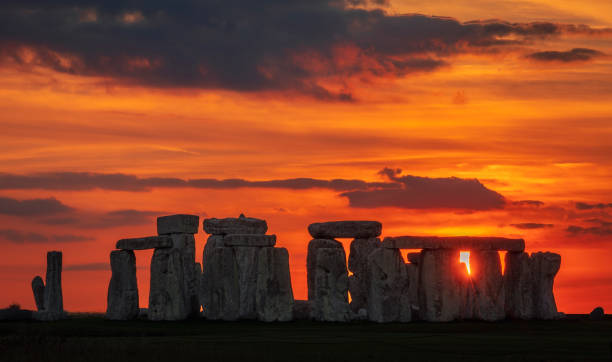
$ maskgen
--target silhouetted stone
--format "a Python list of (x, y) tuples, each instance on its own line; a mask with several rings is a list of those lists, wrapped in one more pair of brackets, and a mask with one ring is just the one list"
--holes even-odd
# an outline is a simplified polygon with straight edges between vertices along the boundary
[(214, 320), (218, 319), (231, 321), (239, 319), (240, 313), (240, 273), (235, 258), (233, 248), (225, 247), (214, 247), (205, 263), (205, 269), (207, 269), (210, 292), (210, 298), (205, 311), (206, 318)]
[(505, 258), (504, 282), (505, 296), (505, 308), (506, 314), (509, 318), (526, 320), (534, 318), (535, 314), (534, 307), (534, 280), (530, 263), (529, 253), (521, 252), (507, 252)]
[(379, 248), (371, 253), (368, 257), (367, 262), (369, 287), (368, 292), (367, 315), (369, 320), (381, 323), (390, 322), (407, 322), (411, 321), (411, 304), (409, 300), (409, 280), (405, 263), (398, 249), (393, 249)]
[(110, 261), (112, 274), (108, 289), (107, 302), (106, 318), (113, 320), (127, 320), (137, 318), (139, 314), (139, 302), (136, 272), (136, 259), (133, 251), (129, 250), (115, 250), (110, 253)]
[(137, 238), (123, 239), (119, 240), (116, 244), (116, 249), (127, 250), (141, 250), (161, 248), (168, 248), (173, 247), (172, 237), (168, 236), (152, 236), (150, 237)]
[(594, 321), (598, 321), (603, 320), (605, 316), (604, 311), (605, 310), (601, 307), (595, 307), (589, 315), (589, 319)]
[(349, 321), (351, 317), (348, 301), (348, 273), (346, 265), (346, 257), (343, 248), (320, 248), (316, 250), (315, 276), (314, 281), (314, 298), (311, 299), (311, 310), (312, 318), (319, 321), (344, 322)]
[(531, 255), (531, 260), (532, 274), (534, 278), (534, 302), (535, 318), (547, 320), (558, 318), (558, 314), (553, 291), (554, 278), (560, 268), (561, 256), (558, 254), (547, 252), (538, 252)]
[(41, 277), (37, 276), (32, 280), (31, 284), (36, 306), (38, 311), (40, 311), (44, 309), (44, 300), (45, 286), (43, 281)]
[(241, 214), (239, 218), (231, 218), (217, 219), (215, 218), (205, 219), (203, 223), (203, 230), (209, 234), (217, 235), (240, 234), (259, 234), (264, 235), (267, 231), (267, 224), (265, 220), (247, 217)]
[(427, 321), (444, 322), (464, 318), (467, 307), (468, 290), (467, 286), (469, 282), (466, 268), (459, 263), (459, 250), (443, 249), (432, 250), (426, 249), (421, 252), (419, 268), (419, 300), (420, 318)]
[(418, 265), (420, 260), (421, 254), (420, 252), (412, 252), (407, 254), (407, 260), (412, 264)]
[(310, 318), (311, 312), (310, 301), (306, 300), (295, 300), (294, 302), (293, 313), (293, 319), (296, 320), (309, 320)]
[(239, 274), (240, 305), (239, 319), (257, 319), (256, 298), (256, 292), (258, 280), (258, 261), (261, 248), (251, 247), (235, 247), (233, 248)]
[(200, 304), (201, 304), (205, 315), (206, 315), (211, 299), (212, 264), (211, 260), (212, 251), (217, 247), (223, 247), (223, 236), (217, 235), (210, 235), (208, 238), (203, 250), (202, 263), (202, 274), (200, 280)]
[[(256, 304), (257, 316), (259, 320), (268, 322), (277, 321), (291, 321), (293, 318), (293, 307), (294, 301), (290, 275), (289, 262), (289, 255), (287, 249), (283, 248), (262, 248), (259, 250), (256, 288)], [(241, 287), (241, 294), (243, 290)]]
[(363, 308), (367, 308), (368, 290), (368, 275), (367, 271), (368, 265), (368, 256), (375, 250), (380, 247), (381, 243), (379, 238), (370, 238), (368, 239), (354, 239), (350, 245), (350, 251), (348, 261), (348, 268), (353, 274), (349, 279), (349, 290), (351, 297), (351, 301), (350, 305), (353, 312), (356, 313)]
[(44, 300), (44, 310), (33, 314), (36, 319), (48, 321), (58, 320), (64, 318), (65, 314), (63, 308), (63, 300), (61, 279), (62, 269), (62, 253), (59, 251), (51, 251), (47, 253), (47, 265)]
[(419, 276), (419, 269), (418, 265), (410, 263), (405, 264), (409, 282), (408, 285), (409, 286), (407, 299), (410, 306), (411, 312), (411, 319), (414, 320), (418, 319), (419, 313), (419, 300), (418, 296)]
[(505, 319), (505, 312), (504, 308), (505, 298), (503, 278), (502, 274), (500, 257), (498, 251), (484, 250), (471, 250), (470, 256), (471, 279), (475, 294), (473, 299), (474, 307), (473, 317), (477, 319), (488, 321), (496, 321)]
[(182, 259), (183, 271), (183, 287), (185, 307), (188, 312), (188, 316), (193, 317), (198, 315), (200, 310), (199, 293), (199, 275), (196, 275), (194, 266), (195, 260), (195, 238), (193, 234), (171, 234), (170, 236), (173, 244), (173, 248), (180, 251)]
[(399, 249), (445, 249), (468, 250), (496, 250), (519, 251), (523, 251), (525, 247), (525, 243), (523, 239), (511, 239), (496, 237), (446, 237), (424, 236), (401, 236), (397, 237), (386, 237), (381, 245), (386, 248)]
[(332, 222), (314, 223), (308, 226), (308, 230), (312, 237), (316, 239), (353, 238), (363, 238), (365, 239), (380, 236), (382, 229), (382, 223), (375, 221), (338, 221)]
[(314, 239), (309, 242), (308, 246), (307, 259), (307, 276), (308, 298), (311, 301), (314, 297), (314, 285), (316, 265), (317, 251), (320, 248), (333, 248), (344, 249), (341, 243), (335, 240), (329, 239)]
[(177, 215), (172, 215), (160, 217), (157, 218), (157, 229), (158, 235), (167, 235), (171, 234), (178, 233), (194, 234), (198, 232), (199, 226), (199, 216), (193, 215), (179, 214), (175, 214)]
[(224, 246), (235, 246), (258, 247), (273, 247), (276, 243), (276, 235), (268, 235), (246, 234), (232, 234), (228, 235), (225, 235), (223, 239)]
[[(155, 249), (151, 262), (151, 274), (149, 302), (149, 311), (148, 316), (150, 320), (181, 320), (185, 319), (189, 316), (190, 312), (185, 301), (185, 288), (183, 256), (179, 249), (171, 248), (172, 249), (165, 248), (163, 249)], [(193, 262), (189, 265), (193, 271)]]

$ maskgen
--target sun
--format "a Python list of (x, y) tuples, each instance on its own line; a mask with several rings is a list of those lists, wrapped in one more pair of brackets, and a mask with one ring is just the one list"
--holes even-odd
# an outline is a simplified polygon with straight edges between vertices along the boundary
[(460, 263), (465, 263), (465, 264), (467, 268), (468, 274), (471, 274), (471, 272), (469, 260), (470, 252), (468, 251), (461, 251), (460, 254)]

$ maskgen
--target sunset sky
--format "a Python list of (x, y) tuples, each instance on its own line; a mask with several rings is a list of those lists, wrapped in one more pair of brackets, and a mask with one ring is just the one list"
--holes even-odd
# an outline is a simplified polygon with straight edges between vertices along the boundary
[[(295, 298), (305, 299), (307, 227), (311, 222), (354, 219), (382, 221), (384, 236), (415, 235), (487, 235), (525, 238), (528, 251), (550, 251), (562, 254), (561, 268), (554, 285), (559, 311), (586, 314), (599, 305), (612, 311), (612, 2), (608, 0), (427, 0), (283, 0), (80, 1), (4, 0), (0, 6), (0, 296), (0, 308), (15, 302), (26, 308), (35, 308), (29, 281), (36, 275), (44, 276), (47, 250), (63, 250), (64, 307), (70, 311), (105, 311), (110, 252), (119, 238), (155, 235), (155, 217), (175, 213), (197, 214), (201, 217), (236, 217), (241, 213), (266, 220), (279, 245), (289, 249)], [(137, 252), (141, 307), (148, 305), (148, 267), (152, 251)], [(207, 236), (201, 229), (196, 236), (198, 262)]]

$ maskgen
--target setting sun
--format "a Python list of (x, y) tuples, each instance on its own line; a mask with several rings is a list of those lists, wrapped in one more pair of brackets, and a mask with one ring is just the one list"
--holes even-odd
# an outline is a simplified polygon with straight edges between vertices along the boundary
[(460, 254), (460, 263), (464, 263), (466, 266), (468, 274), (471, 274), (470, 263), (469, 261), (470, 253), (469, 251), (461, 251)]

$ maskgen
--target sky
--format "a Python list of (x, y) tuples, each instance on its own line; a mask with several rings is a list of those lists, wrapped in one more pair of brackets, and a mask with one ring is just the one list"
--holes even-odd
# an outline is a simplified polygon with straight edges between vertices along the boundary
[[(586, 314), (597, 306), (612, 310), (612, 5), (608, 0), (468, 0), (446, 1), (434, 0), (194, 1), (76, 1), (6, 0), (0, 6), (0, 255), (0, 306), (17, 303), (26, 308), (35, 308), (29, 281), (36, 275), (44, 276), (47, 250), (63, 250), (64, 307), (70, 311), (105, 311), (109, 278), (109, 254), (118, 239), (156, 234), (155, 217), (179, 212), (219, 218), (244, 215), (266, 219), (280, 246), (288, 248), (295, 298), (305, 299), (307, 227), (312, 222), (339, 220), (377, 220), (383, 223), (383, 235), (463, 235), (525, 238), (527, 251), (552, 251), (563, 257), (554, 288), (559, 311)], [(138, 251), (137, 258), (141, 307), (147, 306), (150, 251)], [(207, 236), (201, 229), (196, 236), (198, 262)]]

